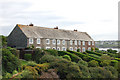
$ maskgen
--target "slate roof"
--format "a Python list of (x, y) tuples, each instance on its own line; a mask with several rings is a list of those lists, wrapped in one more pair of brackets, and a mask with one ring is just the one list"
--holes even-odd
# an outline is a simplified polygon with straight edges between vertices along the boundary
[(31, 26), (18, 24), (17, 25), (23, 32), (28, 38), (43, 38), (58, 39), (73, 40), (80, 40), (89, 41), (93, 41), (93, 39), (85, 32), (74, 31), (68, 30), (59, 29), (49, 28), (35, 26)]

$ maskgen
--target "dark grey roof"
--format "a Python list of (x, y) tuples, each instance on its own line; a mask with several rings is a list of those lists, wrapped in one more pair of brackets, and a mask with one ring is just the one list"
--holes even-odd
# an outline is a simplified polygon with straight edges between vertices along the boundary
[(60, 39), (75, 40), (82, 40), (89, 41), (93, 41), (93, 39), (85, 32), (74, 31), (68, 30), (57, 29), (51, 28), (40, 27), (34, 26), (23, 25), (17, 24), (17, 25), (23, 32), (28, 38), (47, 38), (56, 39)]

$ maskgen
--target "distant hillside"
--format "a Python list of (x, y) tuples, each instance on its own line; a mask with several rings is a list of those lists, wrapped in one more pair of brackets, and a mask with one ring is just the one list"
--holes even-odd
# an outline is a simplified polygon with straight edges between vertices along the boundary
[(116, 40), (107, 40), (105, 41), (95, 41), (95, 46), (98, 48), (120, 48), (120, 41)]

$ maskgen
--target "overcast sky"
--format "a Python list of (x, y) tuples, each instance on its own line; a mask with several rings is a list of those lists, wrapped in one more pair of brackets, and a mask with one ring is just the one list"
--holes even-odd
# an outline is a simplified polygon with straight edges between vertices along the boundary
[(7, 36), (9, 35), (9, 34), (15, 26), (17, 24), (23, 24), (27, 25), (32, 22), (35, 26), (37, 26), (48, 27), (53, 28), (57, 26), (61, 29), (72, 30), (77, 29), (77, 30), (82, 32), (86, 32), (95, 40), (117, 40), (118, 38), (118, 1), (120, 1), (120, 0), (0, 0), (0, 34)]

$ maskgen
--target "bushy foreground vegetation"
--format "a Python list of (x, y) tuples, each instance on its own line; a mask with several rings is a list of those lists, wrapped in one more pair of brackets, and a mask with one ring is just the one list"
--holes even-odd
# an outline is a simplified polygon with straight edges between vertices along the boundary
[[(25, 60), (23, 60), (19, 59), (19, 51), (13, 48), (9, 48), (11, 47), (7, 48), (3, 48), (2, 51), (2, 65), (3, 75), (2, 73), (3, 78), (9, 78), (13, 79), (18, 78), (52, 78), (65, 79), (69, 79), (88, 78), (118, 78), (119, 66), (118, 64), (120, 60), (120, 57), (117, 52), (111, 50), (105, 51), (99, 51), (98, 48), (95, 52), (91, 51), (87, 51), (82, 53), (68, 50), (66, 51), (60, 51), (49, 49), (50, 50), (34, 49), (34, 53), (33, 57), (31, 54), (25, 54), (24, 57)], [(54, 77), (53, 75), (54, 73)]]

